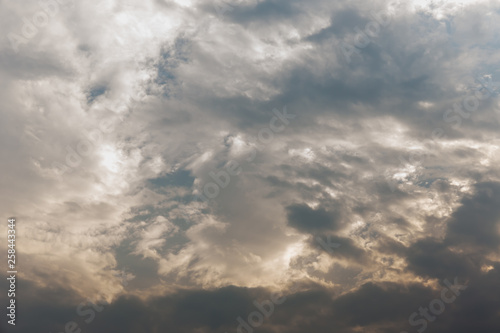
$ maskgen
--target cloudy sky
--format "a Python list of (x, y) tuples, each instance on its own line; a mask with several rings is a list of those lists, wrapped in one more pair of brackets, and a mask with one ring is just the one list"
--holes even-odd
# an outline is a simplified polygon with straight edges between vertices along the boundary
[[(17, 325), (8, 325), (4, 311), (0, 332), (247, 333), (359, 333), (439, 332), (444, 333), (498, 333), (500, 329), (500, 3), (493, 0), (436, 1), (310, 0), (98, 0), (94, 1), (54, 0), (0, 1), (0, 142), (2, 235), (7, 235), (7, 217), (17, 217)], [(0, 273), (2, 307), (7, 305), (6, 261)], [(7, 253), (7, 242), (0, 242), (1, 252)]]

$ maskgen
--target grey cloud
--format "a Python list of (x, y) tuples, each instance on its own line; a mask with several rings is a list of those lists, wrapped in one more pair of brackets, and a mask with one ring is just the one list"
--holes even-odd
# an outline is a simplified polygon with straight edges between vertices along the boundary
[(455, 211), (448, 226), (446, 243), (451, 246), (459, 246), (464, 248), (471, 247), (479, 250), (481, 249), (493, 251), (497, 251), (500, 244), (500, 234), (499, 230), (500, 220), (500, 211), (498, 198), (500, 193), (500, 183), (487, 182), (489, 183), (480, 183), (475, 185), (475, 194), (470, 198), (464, 198), (461, 207)]
[(338, 229), (340, 220), (340, 214), (337, 212), (329, 212), (322, 208), (314, 209), (310, 208), (308, 205), (302, 204), (287, 206), (288, 222), (289, 225), (301, 231), (311, 232), (325, 230), (333, 230)]

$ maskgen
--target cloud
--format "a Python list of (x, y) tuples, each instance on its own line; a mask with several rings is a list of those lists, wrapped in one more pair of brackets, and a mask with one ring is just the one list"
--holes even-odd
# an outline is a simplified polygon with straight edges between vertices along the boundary
[[(457, 276), (468, 280), (470, 288), (426, 330), (439, 332), (498, 331), (498, 248), (499, 244), (498, 99), (498, 5), (492, 2), (443, 3), (363, 1), (225, 1), (227, 11), (217, 10), (210, 1), (103, 1), (62, 6), (16, 52), (7, 37), (0, 41), (1, 108), (0, 145), (2, 171), (0, 209), (19, 220), (22, 304), (19, 331), (59, 330), (74, 317), (76, 306), (88, 297), (100, 295), (108, 302), (107, 310), (98, 314), (89, 331), (153, 332), (167, 328), (180, 332), (223, 332), (237, 329), (236, 317), (252, 313), (254, 299), (265, 300), (269, 291), (301, 284), (259, 329), (265, 332), (340, 331), (400, 332), (408, 328), (408, 316), (438, 296), (442, 281)], [(22, 3), (1, 3), (0, 30), (22, 35), (43, 7), (37, 0)], [(390, 14), (390, 22), (347, 62), (338, 45), (359, 40), (359, 32), (383, 10)], [(235, 160), (241, 169), (215, 197), (204, 202), (198, 198), (205, 185)], [(259, 136), (280, 109), (295, 116), (265, 144)], [(318, 246), (317, 237), (340, 244), (331, 254)], [(120, 283), (117, 272), (127, 272), (135, 276), (126, 287)]]
[(295, 204), (287, 207), (288, 224), (298, 230), (308, 232), (308, 231), (327, 230), (335, 230), (338, 226), (340, 218), (339, 214), (335, 212), (327, 212), (324, 208), (314, 209), (310, 208), (308, 205), (302, 204)]

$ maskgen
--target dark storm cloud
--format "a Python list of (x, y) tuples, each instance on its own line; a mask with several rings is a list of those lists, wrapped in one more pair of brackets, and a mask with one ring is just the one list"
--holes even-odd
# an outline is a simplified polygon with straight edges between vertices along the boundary
[(492, 251), (497, 252), (500, 245), (500, 183), (486, 182), (488, 183), (479, 183), (474, 186), (475, 193), (472, 197), (463, 199), (461, 207), (454, 212), (448, 226), (446, 242), (449, 246), (460, 247), (467, 251), (469, 247), (473, 251)]
[[(383, 252), (404, 255), (408, 264), (407, 268), (422, 277), (442, 279), (449, 275), (458, 276), (463, 278), (477, 276), (483, 266), (490, 262), (484, 255), (492, 252), (497, 253), (499, 244), (500, 214), (498, 202), (499, 183), (489, 183), (475, 184), (474, 193), (461, 201), (461, 205), (453, 212), (447, 224), (445, 238), (428, 237), (417, 241), (412, 244), (407, 249), (403, 249), (402, 245), (390, 240), (385, 240), (378, 245)], [(428, 223), (435, 223), (436, 221), (432, 219)]]
[[(38, 331), (51, 332), (64, 332), (67, 322), (75, 322), (82, 331), (91, 331), (96, 333), (113, 331), (126, 332), (151, 332), (168, 329), (178, 332), (190, 332), (194, 330), (209, 332), (235, 331), (238, 323), (235, 319), (239, 316), (246, 317), (250, 312), (255, 311), (253, 300), (261, 301), (269, 297), (269, 293), (262, 289), (252, 289), (232, 287), (227, 287), (211, 291), (194, 290), (190, 291), (179, 291), (169, 296), (155, 297), (145, 301), (133, 296), (126, 296), (120, 297), (108, 304), (97, 296), (91, 300), (98, 308), (102, 307), (101, 311), (93, 309), (85, 298), (81, 299), (70, 291), (55, 287), (51, 288), (45, 288), (28, 283), (23, 280), (18, 280), (18, 288), (24, 290), (18, 296), (19, 304), (23, 303), (23, 311), (19, 311), (19, 315), (23, 318), (16, 327), (16, 331), (21, 333)], [(77, 308), (81, 305), (80, 311), (89, 311), (84, 315), (77, 314)], [(3, 320), (1, 324), (5, 328)]]
[(452, 214), (447, 225), (446, 235), (444, 239), (426, 238), (413, 243), (407, 250), (406, 259), (408, 263), (408, 268), (421, 276), (443, 279), (448, 274), (464, 277), (475, 275), (488, 260), (483, 255), (493, 252), (497, 253), (500, 242), (500, 211), (498, 198), (500, 189), (500, 183), (489, 182), (476, 184), (472, 195), (464, 198), (459, 206)]
[[(43, 309), (43, 311), (25, 311), (23, 324), (19, 326), (17, 332), (24, 333), (36, 331), (61, 332), (68, 321), (73, 321), (83, 330), (99, 333), (113, 331), (136, 333), (168, 330), (178, 332), (236, 332), (239, 316), (245, 321), (249, 314), (258, 310), (253, 302), (263, 303), (271, 297), (269, 292), (263, 289), (249, 289), (230, 286), (211, 291), (194, 290), (177, 292), (168, 296), (154, 297), (147, 300), (142, 300), (133, 296), (122, 296), (110, 303), (95, 301), (96, 305), (102, 307), (101, 311), (93, 311), (95, 318), (89, 322), (90, 314), (80, 316), (76, 314), (76, 307), (83, 302), (85, 310), (92, 310), (91, 306), (74, 296), (68, 300), (68, 291), (49, 289), (35, 288), (30, 298), (20, 297), (26, 309)], [(322, 287), (309, 285), (307, 291), (286, 292), (283, 304), (275, 304), (273, 312), (257, 330), (264, 332), (327, 332), (352, 333), (361, 328), (373, 332), (387, 332), (414, 331), (417, 327), (409, 327), (408, 316), (420, 307), (428, 307), (431, 300), (440, 297), (440, 291), (412, 283), (401, 285), (390, 283), (377, 284), (366, 283), (357, 290), (337, 297)], [(465, 333), (473, 329), (488, 333), (494, 333), (500, 319), (497, 310), (500, 302), (494, 294), (499, 291), (497, 272), (492, 271), (487, 274), (469, 282), (469, 286), (446, 310), (436, 322), (429, 322), (426, 332)], [(24, 288), (30, 287), (22, 282)]]
[(442, 279), (450, 275), (462, 277), (466, 277), (476, 270), (480, 269), (479, 263), (474, 261), (470, 258), (451, 251), (446, 244), (432, 239), (424, 239), (413, 244), (408, 248), (406, 259), (409, 263), (408, 268), (420, 276)]
[(301, 231), (310, 232), (315, 232), (323, 230), (333, 230), (338, 229), (341, 217), (338, 212), (329, 212), (322, 208), (314, 209), (310, 208), (308, 205), (302, 204), (296, 204), (287, 207), (288, 224), (293, 227)]

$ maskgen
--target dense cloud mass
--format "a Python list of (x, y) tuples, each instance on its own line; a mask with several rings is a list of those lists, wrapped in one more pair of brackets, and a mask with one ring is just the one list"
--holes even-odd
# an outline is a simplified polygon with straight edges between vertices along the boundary
[[(307, 332), (434, 333), (500, 332), (500, 71), (500, 3), (492, 0), (437, 1), (215, 0), (103, 0), (84, 2), (69, 0), (0, 1), (0, 88), (1, 103), (0, 140), (2, 235), (7, 235), (7, 217), (17, 218), (17, 325), (9, 325), (4, 312), (0, 332), (90, 332), (303, 333)], [(1, 305), (7, 307), (8, 274), (2, 269)], [(1, 242), (2, 253), (7, 253), (7, 243)]]

